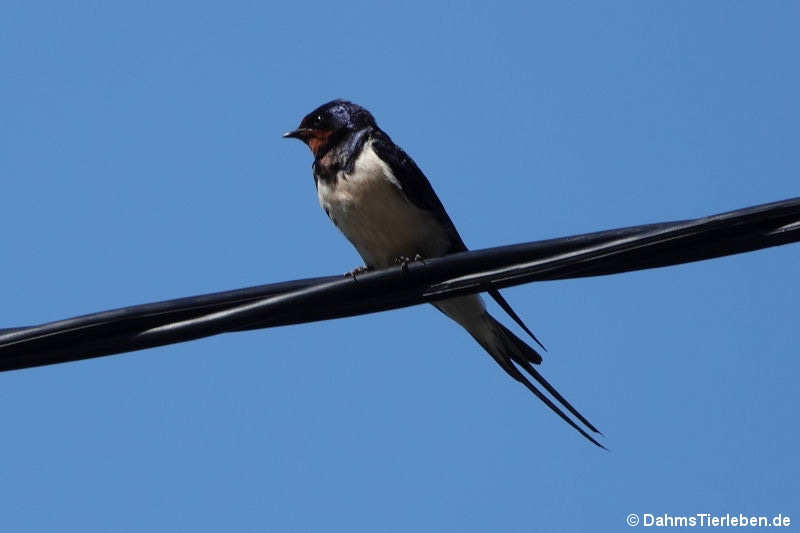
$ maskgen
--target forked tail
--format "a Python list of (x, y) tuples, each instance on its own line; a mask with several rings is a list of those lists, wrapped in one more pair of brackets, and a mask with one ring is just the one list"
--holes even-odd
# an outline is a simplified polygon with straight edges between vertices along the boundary
[(510, 376), (524, 385), (536, 396), (561, 418), (594, 444), (604, 449), (607, 449), (571, 418), (554, 402), (534, 385), (520, 370), (521, 368), (536, 381), (559, 403), (591, 431), (595, 433), (602, 434), (560, 394), (532, 365), (542, 363), (541, 355), (488, 313), (483, 314), (481, 327), (471, 327), (465, 328)]

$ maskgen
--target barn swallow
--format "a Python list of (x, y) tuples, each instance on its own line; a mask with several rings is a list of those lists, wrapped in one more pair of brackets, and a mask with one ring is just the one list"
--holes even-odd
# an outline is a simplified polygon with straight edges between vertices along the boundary
[[(285, 134), (285, 138), (298, 138), (309, 147), (314, 157), (312, 170), (320, 205), (330, 219), (352, 244), (364, 260), (367, 269), (384, 268), (411, 258), (431, 258), (468, 250), (428, 180), (413, 160), (378, 127), (371, 113), (359, 105), (343, 100), (334, 100), (319, 107), (303, 118), (298, 128)], [(511, 377), (520, 382), (560, 417), (595, 445), (605, 448), (528, 379), (522, 369), (591, 432), (600, 432), (564, 398), (533, 366), (542, 363), (541, 355), (488, 313), (480, 295), (475, 294), (434, 302), (434, 306), (463, 327)], [(540, 346), (544, 348), (496, 289), (488, 293)]]

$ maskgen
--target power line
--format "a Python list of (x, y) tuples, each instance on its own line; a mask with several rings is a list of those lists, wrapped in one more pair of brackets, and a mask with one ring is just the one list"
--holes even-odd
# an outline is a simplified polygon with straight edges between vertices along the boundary
[(800, 241), (800, 197), (697, 219), (644, 225), (521, 244), (465, 252), (361, 274), (354, 278), (335, 276), (297, 280), (115, 309), (29, 327), (0, 330), (0, 372), (127, 352), (224, 333), (345, 317), (414, 305), (469, 293), (481, 292), (529, 282), (605, 275), (692, 262)]

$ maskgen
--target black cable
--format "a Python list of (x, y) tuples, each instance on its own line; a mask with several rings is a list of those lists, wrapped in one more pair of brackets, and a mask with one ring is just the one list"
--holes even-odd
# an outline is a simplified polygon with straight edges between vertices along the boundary
[(800, 197), (698, 219), (646, 225), (455, 254), (359, 275), (356, 279), (337, 276), (291, 281), (117, 309), (29, 327), (0, 330), (0, 371), (96, 357), (189, 340), (221, 333), (315, 321), (380, 311), (423, 303), (463, 294), (487, 291), (529, 282), (611, 274), (696, 261), (800, 241)]

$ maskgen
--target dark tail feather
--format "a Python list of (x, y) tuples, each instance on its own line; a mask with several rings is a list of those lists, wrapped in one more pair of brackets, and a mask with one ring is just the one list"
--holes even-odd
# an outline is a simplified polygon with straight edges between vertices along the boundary
[(533, 348), (523, 341), (502, 324), (487, 314), (488, 320), (492, 322), (493, 328), (504, 349), (504, 355), (513, 359), (523, 358), (521, 360), (535, 364), (540, 364), (543, 360), (541, 355)]
[(592, 424), (557, 391), (541, 374), (526, 361), (515, 361), (524, 369), (556, 399), (587, 427), (592, 431), (601, 435), (603, 434)]
[(483, 347), (510, 376), (524, 385), (538, 398), (556, 414), (587, 439), (600, 448), (607, 449), (573, 421), (563, 410), (533, 385), (514, 363), (520, 366), (547, 390), (551, 395), (588, 428), (595, 433), (602, 434), (562, 396), (530, 363), (539, 364), (542, 360), (541, 356), (532, 348), (525, 343), (503, 325), (487, 314), (486, 319), (491, 323), (492, 329), (495, 333), (495, 338), (499, 345), (499, 350), (483, 339), (475, 337)]
[(547, 351), (546, 347), (542, 343), (524, 323), (510, 305), (500, 293), (499, 290), (489, 290), (489, 294), (506, 313), (544, 350)]
[[(504, 326), (491, 317), (489, 318), (495, 322), (495, 328), (499, 329), (502, 333), (502, 341), (505, 348), (505, 355), (521, 367), (543, 387), (560, 403), (571, 413), (590, 429), (596, 433), (603, 434), (591, 423), (558, 392), (530, 363), (538, 364), (543, 360), (537, 352)], [(538, 360), (535, 360), (530, 357), (531, 351)]]

